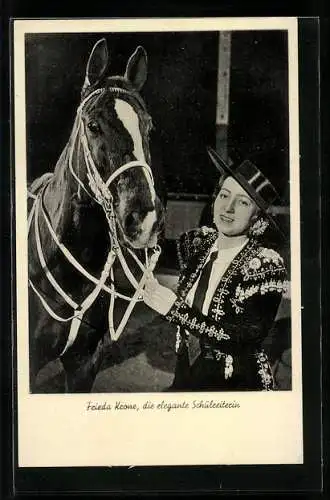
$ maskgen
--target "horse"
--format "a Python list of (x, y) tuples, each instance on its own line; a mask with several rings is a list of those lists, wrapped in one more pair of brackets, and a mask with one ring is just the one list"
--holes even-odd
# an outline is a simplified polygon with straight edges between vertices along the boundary
[[(78, 108), (70, 136), (52, 172), (43, 175), (32, 182), (28, 188), (28, 262), (29, 284), (29, 355), (30, 393), (38, 392), (37, 375), (51, 361), (60, 360), (65, 374), (65, 393), (90, 392), (103, 359), (106, 332), (111, 332), (111, 342), (115, 342), (123, 330), (136, 302), (142, 300), (141, 293), (148, 270), (155, 268), (160, 251), (159, 238), (164, 222), (164, 207), (155, 189), (149, 144), (152, 120), (140, 92), (147, 78), (147, 53), (140, 45), (129, 58), (123, 76), (108, 76), (109, 54), (105, 38), (95, 44), (89, 56)], [(116, 330), (114, 316), (115, 302), (117, 298), (130, 302)], [(134, 295), (118, 292), (118, 283)]]

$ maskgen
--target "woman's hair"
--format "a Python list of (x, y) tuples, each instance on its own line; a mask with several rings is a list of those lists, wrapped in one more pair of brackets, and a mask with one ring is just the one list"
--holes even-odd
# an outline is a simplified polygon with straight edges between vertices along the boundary
[[(213, 210), (213, 205), (215, 200), (219, 193), (222, 187), (224, 182), (230, 175), (226, 173), (222, 173), (220, 177), (218, 182), (215, 188), (214, 192), (212, 196), (213, 200), (212, 207)], [(256, 214), (262, 213), (262, 211), (256, 204), (257, 208)]]
[(225, 180), (229, 175), (226, 173), (222, 173), (224, 174), (221, 174), (218, 182), (215, 187), (212, 197), (213, 201), (214, 203), (214, 201), (218, 195)]

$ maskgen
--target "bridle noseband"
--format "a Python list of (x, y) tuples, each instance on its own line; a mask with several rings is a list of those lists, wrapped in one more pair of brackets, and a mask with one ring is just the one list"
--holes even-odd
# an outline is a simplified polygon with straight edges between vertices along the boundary
[[(30, 279), (29, 283), (48, 313), (55, 319), (62, 322), (71, 322), (70, 332), (65, 346), (60, 355), (62, 356), (73, 343), (77, 336), (84, 315), (94, 302), (102, 290), (110, 295), (109, 318), (109, 329), (111, 338), (114, 342), (119, 338), (136, 303), (142, 300), (141, 294), (143, 290), (148, 273), (153, 271), (157, 263), (161, 250), (158, 244), (154, 249), (149, 260), (147, 248), (145, 251), (145, 261), (144, 265), (131, 249), (127, 247), (128, 251), (135, 261), (143, 274), (139, 283), (134, 277), (127, 264), (117, 237), (117, 224), (113, 206), (113, 198), (109, 186), (124, 172), (132, 168), (143, 168), (150, 190), (154, 190), (154, 181), (151, 168), (147, 163), (136, 160), (130, 161), (122, 165), (104, 182), (99, 173), (91, 154), (82, 117), (82, 112), (87, 102), (93, 97), (108, 91), (118, 96), (127, 95), (132, 96), (131, 92), (120, 88), (111, 87), (97, 89), (92, 92), (83, 100), (78, 108), (74, 127), (71, 138), (72, 141), (68, 161), (70, 171), (80, 187), (96, 202), (102, 206), (108, 222), (111, 247), (99, 279), (90, 274), (73, 256), (69, 250), (60, 242), (52, 226), (44, 206), (44, 195), (47, 187), (52, 177), (49, 177), (46, 183), (36, 196), (28, 192), (29, 196), (34, 198), (34, 203), (28, 218), (28, 232), (34, 218), (35, 237), (39, 259), (41, 264), (45, 271), (47, 279), (68, 305), (74, 309), (74, 314), (67, 318), (61, 317), (55, 313)], [(81, 304), (77, 304), (60, 286), (48, 268), (43, 254), (38, 221), (40, 212), (44, 218), (52, 239), (69, 262), (86, 278), (96, 286)], [(135, 289), (134, 297), (128, 297), (115, 291), (113, 265), (117, 256), (127, 278)], [(78, 136), (82, 144), (84, 158), (87, 170), (88, 187), (84, 184), (75, 171), (73, 165), (73, 152)], [(115, 297), (119, 297), (130, 302), (117, 329), (115, 331), (113, 318)], [(110, 274), (111, 281), (110, 287), (105, 284)], [(137, 99), (141, 106), (141, 101)]]

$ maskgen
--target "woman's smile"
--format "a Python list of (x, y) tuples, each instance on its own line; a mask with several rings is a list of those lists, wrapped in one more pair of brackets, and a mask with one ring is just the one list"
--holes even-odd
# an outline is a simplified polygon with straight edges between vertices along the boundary
[(229, 217), (226, 215), (222, 214), (221, 213), (220, 218), (224, 223), (230, 223), (234, 222), (234, 218), (233, 217)]

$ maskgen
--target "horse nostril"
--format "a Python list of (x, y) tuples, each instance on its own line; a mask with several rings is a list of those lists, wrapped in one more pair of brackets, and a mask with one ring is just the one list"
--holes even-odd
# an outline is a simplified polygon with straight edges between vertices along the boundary
[(144, 212), (145, 210), (145, 214), (150, 213), (148, 212), (153, 212), (155, 210), (155, 206), (153, 205), (148, 205), (150, 206), (146, 206)]
[(127, 215), (125, 222), (126, 230), (128, 230), (132, 229), (139, 219), (139, 213), (136, 211), (134, 211)]

